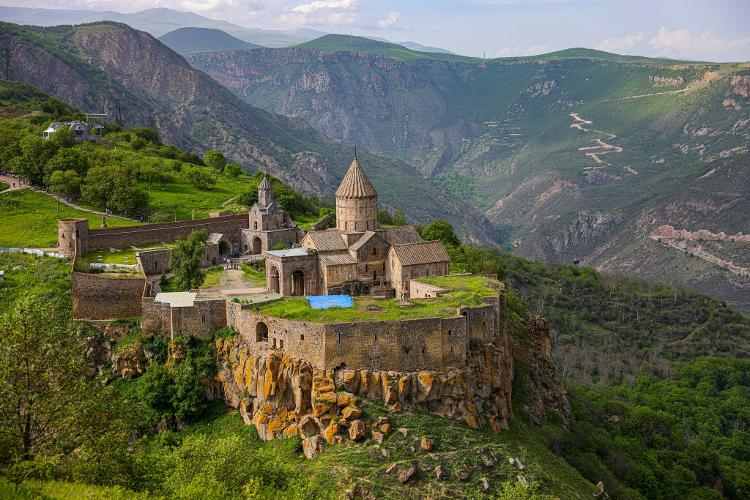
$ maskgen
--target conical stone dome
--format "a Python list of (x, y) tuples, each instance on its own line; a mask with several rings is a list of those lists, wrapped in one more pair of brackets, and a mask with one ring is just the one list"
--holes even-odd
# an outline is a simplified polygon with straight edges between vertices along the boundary
[(376, 197), (377, 193), (374, 187), (363, 170), (355, 156), (348, 170), (335, 194), (337, 198), (356, 199), (363, 199)]

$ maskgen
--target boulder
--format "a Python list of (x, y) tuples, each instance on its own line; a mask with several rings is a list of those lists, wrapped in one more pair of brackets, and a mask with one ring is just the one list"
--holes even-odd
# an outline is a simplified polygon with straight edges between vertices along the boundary
[(390, 423), (386, 423), (388, 422), (379, 424), (379, 428), (382, 433), (386, 435), (391, 432), (391, 427)]
[(352, 406), (348, 406), (343, 409), (341, 413), (343, 417), (349, 420), (352, 420), (360, 418), (362, 414), (361, 410), (359, 408)]
[(441, 466), (440, 464), (435, 467), (434, 471), (435, 475), (438, 480), (442, 480), (443, 477), (445, 477), (445, 471), (442, 465)]
[(299, 420), (298, 428), (300, 436), (304, 438), (319, 434), (320, 430), (320, 426), (316, 418), (311, 415), (305, 415)]
[(378, 444), (382, 444), (384, 437), (383, 433), (376, 431), (373, 430), (371, 433), (373, 441), (374, 441)]
[(357, 401), (357, 397), (353, 394), (349, 392), (342, 392), (338, 394), (337, 401), (338, 406), (343, 408), (348, 406), (355, 405)]
[(428, 438), (426, 437), (422, 437), (420, 441), (420, 449), (426, 452), (429, 452), (433, 450), (434, 446), (434, 442)]
[(400, 472), (398, 478), (399, 482), (403, 484), (409, 481), (417, 472), (417, 465), (415, 461), (407, 468)]
[(365, 438), (366, 432), (366, 428), (365, 423), (361, 420), (357, 419), (352, 421), (349, 430), (349, 436), (352, 441), (358, 441)]
[(306, 458), (311, 459), (324, 452), (324, 440), (321, 436), (317, 435), (315, 436), (307, 437), (302, 440), (303, 451)]
[(398, 431), (403, 437), (407, 437), (409, 432), (407, 428), (402, 428), (404, 427), (400, 428), (399, 427)]
[(332, 421), (325, 430), (323, 434), (326, 441), (331, 444), (335, 444), (337, 441), (336, 437), (340, 429), (338, 423)]
[(484, 478), (480, 478), (480, 487), (482, 490), (483, 491), (488, 491), (490, 486), (489, 483), (488, 479), (483, 477)]

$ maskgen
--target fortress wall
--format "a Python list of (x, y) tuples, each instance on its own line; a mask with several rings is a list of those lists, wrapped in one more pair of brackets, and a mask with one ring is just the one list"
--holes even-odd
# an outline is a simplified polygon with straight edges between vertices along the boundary
[[(248, 309), (243, 309), (240, 303), (227, 302), (226, 309), (226, 317), (227, 325), (234, 328), (242, 338), (243, 344), (249, 351), (259, 355), (268, 355), (275, 351), (280, 351), (291, 356), (301, 359), (318, 368), (324, 368), (324, 351), (325, 325), (314, 323), (290, 320), (265, 316)], [(258, 331), (257, 326), (259, 322), (266, 325), (268, 333), (268, 341), (258, 341), (257, 336)]]
[(142, 299), (142, 311), (141, 328), (143, 335), (148, 336), (163, 334), (167, 335), (170, 330), (170, 307), (156, 305), (153, 297), (144, 296)]
[(72, 276), (73, 319), (102, 320), (118, 319), (141, 316), (142, 312), (142, 304), (141, 300), (146, 283), (145, 277), (114, 277), (73, 271)]
[[(434, 318), (394, 321), (333, 324), (326, 325), (325, 354), (325, 368), (330, 369), (338, 367), (375, 369), (387, 371), (392, 370), (410, 371), (443, 369), (448, 366), (464, 366), (466, 359), (466, 320), (462, 317), (456, 318)], [(447, 352), (450, 356), (443, 356)]]
[(169, 264), (169, 260), (171, 256), (171, 249), (162, 249), (160, 250), (151, 250), (138, 253), (136, 258), (141, 268), (146, 275), (159, 275), (170, 270)]
[(467, 334), (470, 341), (487, 342), (491, 342), (495, 340), (497, 330), (496, 327), (496, 315), (497, 309), (496, 305), (488, 304), (489, 305), (463, 308), (459, 313), (467, 318)]
[(173, 336), (176, 336), (183, 333), (198, 336), (205, 336), (227, 325), (226, 310), (226, 303), (225, 299), (215, 299), (213, 300), (196, 300), (193, 307), (175, 308), (169, 308), (167, 305), (164, 309), (171, 310), (171, 324)]
[(248, 226), (247, 214), (227, 216), (187, 221), (182, 221), (115, 228), (93, 229), (89, 230), (87, 239), (86, 250), (113, 248), (122, 248), (133, 246), (172, 242), (185, 237), (197, 230), (203, 230), (209, 233), (213, 232), (226, 234), (230, 234)]

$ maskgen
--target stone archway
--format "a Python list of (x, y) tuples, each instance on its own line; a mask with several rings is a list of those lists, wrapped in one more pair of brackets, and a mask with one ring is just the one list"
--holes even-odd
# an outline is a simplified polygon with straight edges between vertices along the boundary
[(305, 292), (304, 274), (302, 270), (297, 270), (292, 273), (292, 296), (304, 296)]
[(278, 269), (276, 267), (272, 267), (270, 271), (269, 290), (274, 293), (280, 293), (280, 282)]
[(256, 326), (256, 342), (268, 342), (268, 328), (266, 324), (262, 322), (258, 322)]
[(222, 256), (226, 256), (231, 254), (231, 244), (227, 241), (223, 240), (219, 242), (219, 254)]
[(252, 254), (256, 255), (261, 253), (262, 251), (262, 242), (260, 237), (259, 236), (255, 236), (252, 241)]

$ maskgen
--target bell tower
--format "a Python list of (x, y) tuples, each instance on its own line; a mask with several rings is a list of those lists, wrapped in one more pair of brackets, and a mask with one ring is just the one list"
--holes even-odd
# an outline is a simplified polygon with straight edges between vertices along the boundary
[(265, 175), (258, 189), (258, 200), (261, 205), (266, 206), (270, 205), (273, 201), (273, 191), (272, 186), (267, 177)]
[(336, 222), (338, 230), (347, 233), (362, 232), (377, 229), (377, 194), (372, 184), (365, 173), (358, 160), (355, 149), (354, 158), (336, 193)]

